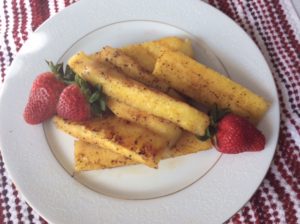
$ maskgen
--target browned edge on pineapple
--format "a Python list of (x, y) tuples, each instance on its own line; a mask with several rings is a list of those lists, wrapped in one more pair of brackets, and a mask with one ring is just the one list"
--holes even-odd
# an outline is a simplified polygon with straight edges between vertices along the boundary
[(154, 167), (156, 168), (163, 152), (168, 146), (167, 140), (154, 133), (149, 130), (131, 122), (118, 118), (113, 115), (109, 115), (102, 118), (96, 118), (83, 122), (73, 122), (65, 120), (57, 116), (54, 117), (54, 122), (56, 127), (78, 139), (89, 143), (98, 145), (99, 147), (107, 149), (120, 154), (133, 160), (139, 163), (142, 163), (150, 167)]

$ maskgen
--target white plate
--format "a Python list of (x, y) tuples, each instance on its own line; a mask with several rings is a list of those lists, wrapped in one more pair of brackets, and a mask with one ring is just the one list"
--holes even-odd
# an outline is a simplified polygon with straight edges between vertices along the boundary
[[(276, 91), (272, 76), (264, 59), (256, 46), (244, 32), (226, 16), (203, 2), (192, 0), (184, 1), (160, 0), (150, 1), (145, 0), (105, 1), (90, 0), (76, 3), (46, 22), (26, 42), (9, 70), (0, 99), (0, 118), (1, 130), (0, 139), (3, 156), (10, 175), (31, 206), (50, 222), (58, 223), (221, 223), (227, 219), (246, 203), (262, 181), (273, 157), (277, 142), (279, 125), (279, 109)], [(72, 53), (81, 50), (92, 52), (104, 45), (109, 44), (117, 47), (129, 43), (149, 40), (168, 35), (188, 36), (193, 39), (200, 60), (222, 71), (215, 54), (225, 67), (232, 79), (246, 86), (270, 101), (271, 107), (259, 125), (268, 140), (264, 151), (257, 153), (246, 153), (238, 155), (224, 155), (218, 160), (220, 155), (214, 150), (163, 162), (160, 170), (156, 171), (140, 166), (135, 166), (128, 168), (120, 168), (113, 171), (96, 171), (72, 178), (71, 146), (73, 139), (54, 129), (50, 124), (34, 126), (25, 125), (22, 114), (32, 82), (37, 74), (48, 69), (43, 59), (65, 61)], [(147, 200), (125, 200), (119, 198), (142, 199), (155, 197)], [(134, 183), (141, 180), (138, 186)]]

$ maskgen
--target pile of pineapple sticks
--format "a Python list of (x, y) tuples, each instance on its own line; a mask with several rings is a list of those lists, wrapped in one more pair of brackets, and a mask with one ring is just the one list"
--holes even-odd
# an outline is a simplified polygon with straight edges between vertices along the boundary
[[(120, 49), (115, 49), (107, 47), (93, 55), (88, 56), (81, 52), (73, 56), (68, 63), (72, 70), (84, 79), (94, 85), (100, 84), (103, 88), (104, 93), (108, 96), (107, 105), (114, 114), (101, 118), (79, 123), (66, 121), (58, 117), (55, 118), (55, 122), (58, 127), (80, 140), (75, 143), (75, 167), (76, 171), (115, 167), (141, 163), (151, 167), (157, 167), (160, 159), (183, 155), (207, 149), (211, 147), (210, 141), (201, 142), (194, 135), (203, 135), (209, 123), (209, 119), (207, 115), (185, 102), (184, 97), (177, 92), (178, 91), (207, 106), (214, 104), (228, 107), (236, 113), (248, 118), (254, 122), (260, 118), (267, 109), (267, 102), (250, 91), (200, 64), (192, 59), (193, 52), (190, 41), (172, 37), (159, 40), (130, 46)], [(222, 85), (225, 89), (220, 89), (215, 83)], [(246, 98), (248, 103), (243, 103)]]

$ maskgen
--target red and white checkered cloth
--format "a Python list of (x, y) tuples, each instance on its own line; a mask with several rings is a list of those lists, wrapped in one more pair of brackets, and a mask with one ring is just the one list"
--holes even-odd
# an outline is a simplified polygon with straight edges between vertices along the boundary
[[(207, 2), (224, 12), (233, 19), (249, 34), (259, 47), (267, 60), (273, 74), (278, 91), (281, 111), (280, 133), (278, 147), (273, 163), (260, 187), (248, 203), (227, 222), (230, 223), (300, 223), (300, 39), (300, 20), (295, 11), (290, 0), (208, 0)], [(77, 0), (0, 0), (0, 57), (1, 81), (4, 81), (7, 67), (11, 64), (18, 51), (31, 33), (44, 21)], [(46, 223), (24, 200), (21, 194), (16, 189), (9, 177), (0, 154), (0, 223)]]

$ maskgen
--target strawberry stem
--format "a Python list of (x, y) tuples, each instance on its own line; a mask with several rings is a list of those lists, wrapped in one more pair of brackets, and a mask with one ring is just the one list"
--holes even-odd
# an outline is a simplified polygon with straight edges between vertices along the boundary
[(48, 65), (52, 73), (53, 72), (55, 74), (58, 79), (68, 85), (74, 83), (76, 74), (75, 74), (69, 66), (70, 65), (66, 65), (65, 70), (64, 69), (64, 65), (63, 63), (59, 63), (55, 64), (51, 61), (47, 61), (46, 59), (46, 62)]
[(196, 135), (197, 138), (201, 141), (205, 141), (209, 139), (214, 137), (214, 136), (217, 132), (217, 125), (220, 120), (227, 114), (231, 112), (230, 111), (228, 108), (223, 109), (219, 109), (216, 104), (212, 107), (212, 108), (208, 113), (208, 114), (210, 118), (210, 123), (208, 127), (206, 129), (204, 135)]

